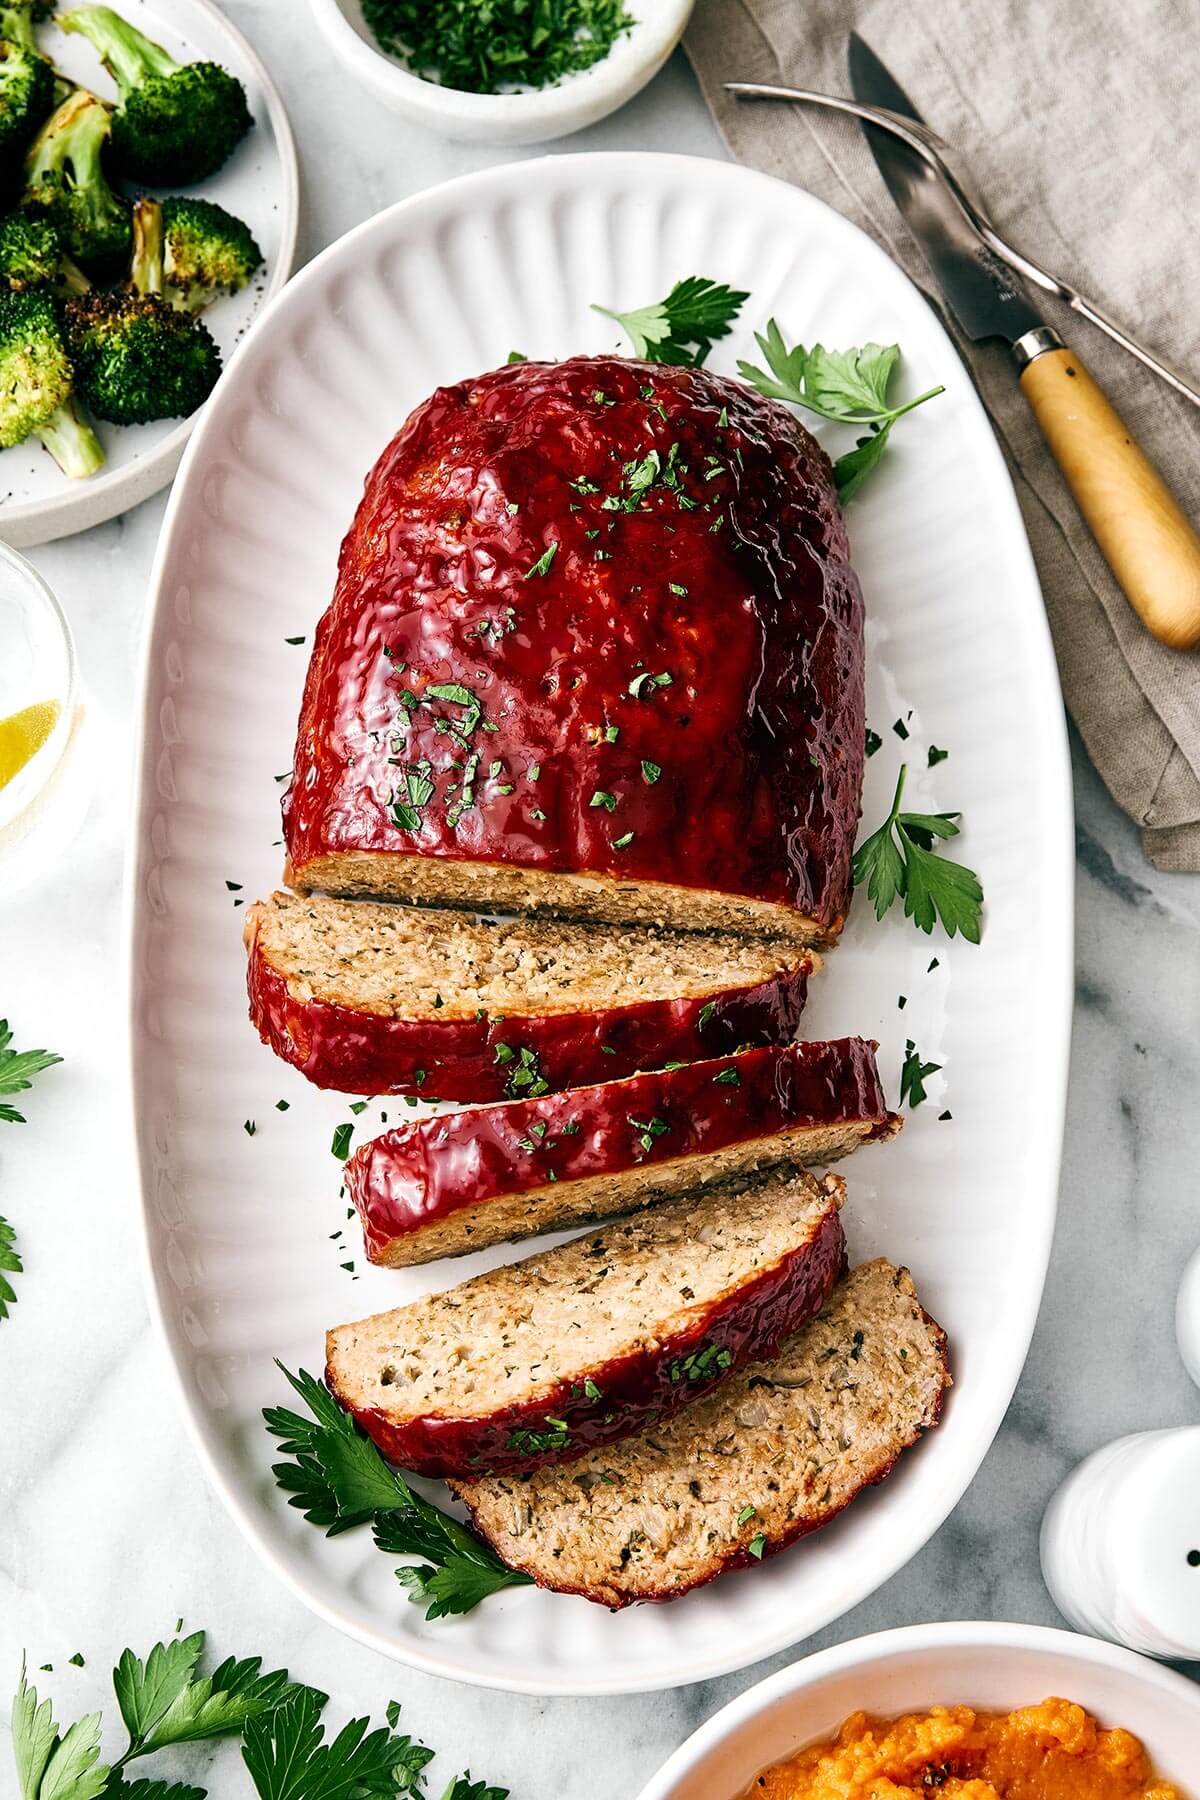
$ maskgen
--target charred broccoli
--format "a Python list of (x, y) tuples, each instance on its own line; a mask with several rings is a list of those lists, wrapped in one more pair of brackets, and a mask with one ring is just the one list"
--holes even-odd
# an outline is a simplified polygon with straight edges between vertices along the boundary
[(232, 294), (245, 287), (262, 261), (262, 253), (247, 225), (215, 203), (200, 198), (178, 197), (159, 202), (145, 197), (135, 205), (135, 285), (147, 292), (162, 293), (178, 310), (197, 313), (223, 294)]
[(221, 372), (221, 352), (201, 320), (174, 308), (159, 293), (162, 266), (161, 211), (156, 204), (141, 204), (136, 215), (132, 286), (121, 290), (89, 293), (66, 303), (66, 333), (80, 392), (98, 417), (123, 426), (192, 414), (207, 398)]
[(212, 61), (181, 64), (107, 6), (86, 6), (59, 17), (61, 29), (82, 34), (95, 46), (118, 86), (121, 96), (114, 120), (112, 148), (116, 169), (131, 179), (159, 186), (194, 183), (216, 172), (253, 124), (242, 83)]
[(53, 298), (42, 291), (25, 293), (0, 293), (0, 448), (9, 448), (32, 436), (38, 437), (66, 475), (77, 479), (92, 475), (102, 464), (105, 456), (92, 430), (83, 419), (72, 397), (74, 377)]
[(49, 220), (17, 212), (0, 220), (0, 286), (18, 292), (37, 287), (52, 286), (59, 293), (82, 293), (90, 287), (87, 279), (63, 252), (60, 234)]
[(59, 230), (65, 250), (89, 275), (102, 279), (117, 272), (126, 263), (131, 251), (131, 204), (111, 189), (101, 168), (101, 157), (112, 127), (110, 110), (86, 90), (77, 90), (47, 121), (28, 150), (23, 205), (35, 215), (46, 216)]

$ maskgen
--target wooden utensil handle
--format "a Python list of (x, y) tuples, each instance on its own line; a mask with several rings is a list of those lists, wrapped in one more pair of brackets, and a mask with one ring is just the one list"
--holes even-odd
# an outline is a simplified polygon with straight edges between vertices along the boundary
[[(1022, 389), (1080, 509), (1126, 597), (1153, 635), (1172, 648), (1189, 649), (1200, 643), (1200, 538), (1163, 480), (1073, 350), (1060, 347), (1036, 350), (1020, 376)], [(1057, 343), (1050, 331), (1036, 335)]]

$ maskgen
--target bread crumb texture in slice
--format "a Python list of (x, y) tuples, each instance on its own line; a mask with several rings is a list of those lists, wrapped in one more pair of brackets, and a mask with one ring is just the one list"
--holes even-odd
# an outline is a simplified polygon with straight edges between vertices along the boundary
[(752, 1186), (718, 1189), (672, 1203), (393, 1311), (337, 1328), (327, 1336), (327, 1381), (330, 1389), (392, 1461), (422, 1474), (447, 1475), (529, 1468), (577, 1456), (667, 1416), (748, 1359), (763, 1357), (823, 1305), (846, 1260), (839, 1214), (845, 1191), (839, 1179), (792, 1171)]
[(823, 1311), (784, 1343), (775, 1358), (745, 1365), (704, 1398), (619, 1444), (593, 1449), (578, 1461), (517, 1477), (495, 1476), (452, 1484), (478, 1529), (510, 1566), (524, 1570), (545, 1588), (582, 1595), (615, 1609), (636, 1601), (672, 1599), (724, 1572), (770, 1556), (831, 1520), (866, 1486), (884, 1479), (902, 1452), (937, 1422), (949, 1380), (945, 1334), (921, 1307), (908, 1271), (880, 1260), (861, 1265), (839, 1282)]
[(888, 1112), (870, 1041), (847, 1039), (762, 1048), (522, 1101), (486, 1106), (401, 1124), (364, 1143), (346, 1166), (346, 1186), (361, 1218), (370, 1261), (399, 1267), (463, 1253), (495, 1243), (629, 1212), (680, 1192), (787, 1163), (824, 1163), (867, 1140), (891, 1137), (900, 1121)]
[(544, 919), (478, 920), (464, 913), (279, 893), (249, 908), (245, 928), (251, 1017), (264, 1041), (317, 1085), (360, 1093), (396, 1092), (454, 1100), (498, 1100), (585, 1084), (751, 1044), (786, 1042), (796, 1034), (815, 957), (788, 944), (635, 926), (620, 930)]

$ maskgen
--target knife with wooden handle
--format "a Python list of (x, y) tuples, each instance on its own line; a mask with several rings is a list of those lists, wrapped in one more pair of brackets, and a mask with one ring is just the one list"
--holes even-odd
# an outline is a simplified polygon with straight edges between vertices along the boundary
[(1137, 613), (1154, 636), (1172, 648), (1189, 649), (1200, 643), (1200, 539), (1168, 487), (1075, 352), (1064, 347), (1057, 333), (1043, 325), (1012, 344), (1023, 391), (1075, 499), (1117, 581)]
[[(1200, 645), (1200, 538), (1166, 484), (1077, 356), (1036, 313), (1017, 275), (997, 257), (943, 180), (916, 150), (877, 125), (861, 126), (885, 183), (912, 232), (961, 327), (973, 341), (999, 337), (1011, 346), (1023, 391), (1065, 479), (1114, 576), (1137, 614), (1157, 639), (1177, 649)], [(881, 61), (855, 33), (848, 48), (851, 85), (856, 100), (922, 123), (920, 115)]]

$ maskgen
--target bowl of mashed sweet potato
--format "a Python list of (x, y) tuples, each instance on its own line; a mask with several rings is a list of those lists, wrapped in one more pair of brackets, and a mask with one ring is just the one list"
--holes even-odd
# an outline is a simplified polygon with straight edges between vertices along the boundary
[(944, 1623), (900, 1629), (844, 1643), (798, 1662), (743, 1694), (697, 1731), (648, 1783), (638, 1800), (902, 1800), (911, 1793), (925, 1800), (1200, 1800), (1200, 1686), (1150, 1660), (1107, 1643), (1066, 1632), (1016, 1624)]

